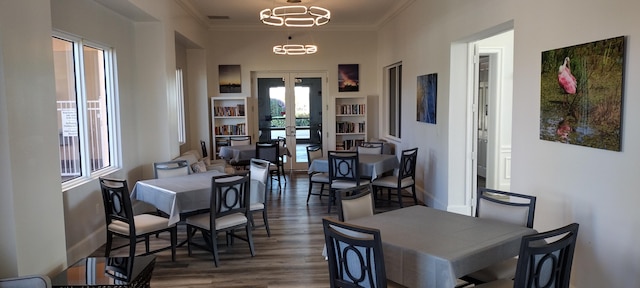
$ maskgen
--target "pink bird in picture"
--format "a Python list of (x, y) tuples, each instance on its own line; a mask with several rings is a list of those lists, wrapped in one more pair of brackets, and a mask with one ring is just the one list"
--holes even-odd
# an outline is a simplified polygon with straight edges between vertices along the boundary
[(558, 68), (558, 81), (561, 87), (566, 93), (571, 94), (576, 94), (576, 89), (577, 83), (576, 78), (572, 75), (570, 67), (570, 58), (565, 56), (564, 63)]

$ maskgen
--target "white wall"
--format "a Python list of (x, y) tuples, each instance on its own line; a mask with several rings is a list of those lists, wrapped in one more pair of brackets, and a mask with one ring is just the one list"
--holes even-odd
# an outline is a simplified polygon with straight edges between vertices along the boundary
[[(639, 34), (640, 19), (633, 14), (640, 9), (640, 2), (619, 0), (615, 1), (592, 0), (546, 1), (529, 2), (498, 0), (475, 2), (460, 0), (445, 1), (419, 0), (379, 31), (379, 59), (381, 67), (402, 60), (404, 64), (403, 123), (403, 146), (420, 146), (420, 165), (426, 194), (437, 207), (446, 208), (465, 204), (465, 153), (466, 102), (461, 100), (466, 89), (452, 79), (458, 79), (457, 75), (451, 76), (452, 67), (459, 67), (461, 59), (449, 59), (461, 47), (456, 44), (471, 41), (497, 27), (513, 21), (515, 45), (514, 55), (512, 191), (538, 196), (535, 228), (542, 231), (575, 222), (581, 223), (572, 277), (573, 287), (638, 287), (640, 283), (640, 264), (638, 260), (640, 231), (635, 223), (638, 216), (635, 206), (639, 199), (637, 173), (639, 166), (640, 153), (634, 148), (640, 143), (640, 136), (630, 123), (638, 123), (640, 116), (629, 112), (640, 104), (635, 96), (640, 89), (638, 82), (632, 80), (640, 67), (637, 56), (640, 51), (633, 38)], [(623, 152), (614, 152), (539, 140), (540, 64), (542, 51), (604, 39), (621, 35), (628, 36), (623, 121), (622, 142)], [(426, 126), (415, 122), (412, 104), (415, 100), (415, 76), (435, 72), (439, 74), (437, 126)]]
[(64, 219), (62, 194), (60, 190), (60, 182), (55, 103), (51, 33), (51, 21), (49, 1), (0, 1), (0, 117), (0, 182), (3, 186), (0, 190), (0, 232), (0, 278), (18, 275), (57, 272), (66, 264)]

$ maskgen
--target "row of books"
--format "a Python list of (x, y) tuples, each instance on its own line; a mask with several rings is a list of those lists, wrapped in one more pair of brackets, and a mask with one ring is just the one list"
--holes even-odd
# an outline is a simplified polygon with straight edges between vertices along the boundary
[(336, 112), (337, 114), (356, 115), (361, 115), (366, 113), (365, 109), (366, 104), (346, 104), (342, 105), (337, 105), (336, 108)]
[(361, 145), (364, 141), (363, 139), (346, 139), (348, 140), (338, 141), (336, 143), (336, 150), (349, 150), (353, 149), (353, 148)]
[(236, 106), (218, 106), (214, 107), (214, 116), (245, 116), (245, 105), (241, 104), (240, 104)]
[(336, 125), (336, 133), (365, 133), (365, 122), (356, 123), (352, 122), (337, 122)]
[(245, 123), (237, 123), (239, 124), (231, 125), (224, 125), (216, 126), (215, 129), (215, 135), (245, 135), (246, 133), (246, 127)]

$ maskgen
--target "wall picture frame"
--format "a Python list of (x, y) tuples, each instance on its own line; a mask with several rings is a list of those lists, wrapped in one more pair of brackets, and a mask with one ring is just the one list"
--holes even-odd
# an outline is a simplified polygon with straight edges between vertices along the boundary
[(436, 72), (431, 74), (417, 76), (417, 121), (432, 124), (436, 124), (437, 100), (437, 80), (438, 76)]
[(241, 65), (219, 65), (219, 89), (220, 93), (242, 93), (241, 84)]
[(359, 64), (338, 64), (338, 92), (355, 92), (359, 91)]

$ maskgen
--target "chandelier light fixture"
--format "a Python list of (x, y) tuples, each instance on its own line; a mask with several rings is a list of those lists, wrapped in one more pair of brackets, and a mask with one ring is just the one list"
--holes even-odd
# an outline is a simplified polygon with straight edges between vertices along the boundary
[(291, 6), (282, 6), (271, 9), (265, 9), (260, 12), (260, 20), (265, 24), (275, 26), (298, 27), (306, 27), (321, 26), (326, 24), (330, 21), (331, 15), (330, 11), (324, 8), (313, 6), (309, 7), (298, 5), (293, 5)]
[(317, 46), (315, 45), (288, 44), (287, 44), (283, 45), (277, 45), (273, 47), (273, 53), (280, 55), (304, 55), (313, 54), (317, 52)]

